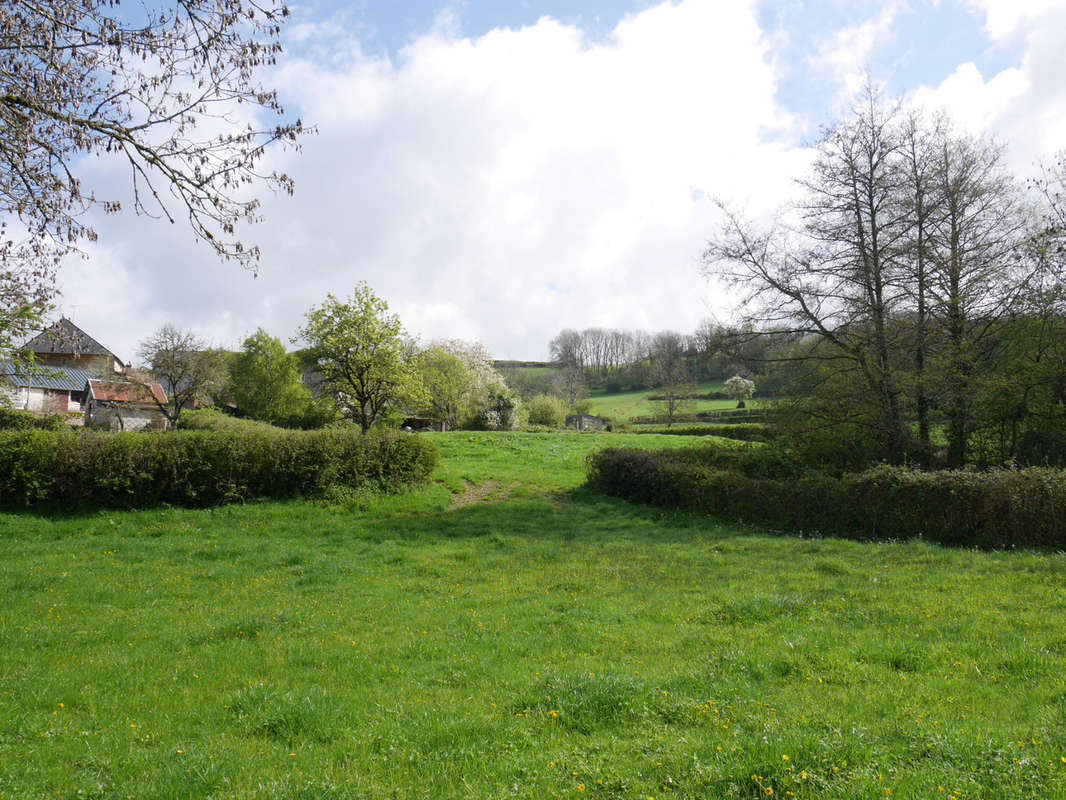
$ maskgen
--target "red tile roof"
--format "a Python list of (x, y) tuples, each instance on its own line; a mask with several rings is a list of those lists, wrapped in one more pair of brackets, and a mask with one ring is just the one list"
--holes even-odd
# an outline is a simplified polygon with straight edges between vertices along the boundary
[(148, 403), (156, 402), (164, 405), (167, 401), (165, 392), (159, 383), (146, 384), (115, 381), (110, 381), (91, 379), (89, 383), (92, 397), (98, 400), (113, 402)]

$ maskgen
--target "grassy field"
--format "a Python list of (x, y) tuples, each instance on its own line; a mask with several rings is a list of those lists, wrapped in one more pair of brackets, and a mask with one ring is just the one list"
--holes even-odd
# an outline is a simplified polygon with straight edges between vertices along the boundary
[(436, 434), (443, 460), (432, 486), (400, 496), (353, 496), (342, 504), (264, 503), (202, 511), (103, 512), (65, 518), (0, 514), (0, 798), (781, 798), (1066, 798), (1066, 555), (1022, 552), (984, 553), (923, 545), (800, 539), (614, 501), (580, 488), (585, 452), (609, 442), (651, 447), (692, 441), (655, 436)]
[[(589, 398), (590, 407), (589, 414), (607, 417), (616, 422), (623, 423), (636, 416), (654, 415), (664, 413), (661, 404), (647, 398), (661, 394), (661, 389), (651, 389), (607, 395), (593, 396)], [(684, 409), (685, 414), (706, 411), (734, 410), (737, 406), (736, 400), (701, 400), (688, 402)], [(704, 394), (722, 390), (723, 381), (713, 381), (700, 384), (693, 389), (693, 393)], [(758, 401), (753, 399), (747, 403), (748, 407), (757, 407)]]

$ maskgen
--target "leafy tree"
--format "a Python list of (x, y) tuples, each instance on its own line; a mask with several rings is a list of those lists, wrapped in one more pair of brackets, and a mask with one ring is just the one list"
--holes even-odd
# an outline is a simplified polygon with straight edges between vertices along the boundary
[(183, 216), (194, 233), (222, 257), (252, 266), (259, 250), (236, 239), (236, 224), (257, 219), (259, 203), (248, 191), (248, 185), (265, 181), (268, 186), (291, 192), (292, 180), (281, 173), (262, 174), (257, 166), (271, 143), (293, 143), (305, 129), (300, 121), (287, 119), (276, 93), (258, 83), (257, 71), (274, 63), (280, 51), (280, 27), (289, 11), (275, 0), (181, 0), (175, 3), (120, 4), (101, 0), (8, 0), (0, 5), (0, 348), (36, 322), (54, 293), (54, 273), (60, 256), (96, 236), (82, 214), (93, 206), (109, 213), (121, 210), (118, 198), (98, 196), (82, 179), (87, 155), (109, 155), (128, 165), (135, 211), (173, 220)]
[(459, 427), (465, 406), (475, 386), (474, 376), (462, 358), (449, 351), (444, 346), (438, 345), (425, 350), (419, 355), (417, 364), (425, 394), (425, 403), (421, 410), (444, 425), (445, 429)]
[(156, 380), (162, 383), (168, 396), (166, 404), (160, 404), (160, 409), (168, 419), (173, 427), (177, 426), (182, 409), (198, 404), (211, 404), (214, 395), (223, 385), (225, 374), (225, 353), (211, 348), (204, 341), (190, 332), (182, 331), (167, 323), (139, 345), (138, 356)]
[(565, 424), (567, 408), (561, 399), (553, 395), (542, 394), (532, 398), (527, 405), (529, 424), (560, 428)]
[(260, 328), (243, 342), (242, 350), (231, 360), (228, 387), (229, 398), (236, 404), (239, 414), (276, 425), (299, 427), (304, 425), (312, 407), (311, 393), (302, 381), (298, 357), (287, 352), (281, 341)]
[(309, 353), (324, 381), (332, 390), (343, 413), (358, 423), (365, 433), (389, 411), (410, 403), (419, 404), (422, 391), (413, 354), (399, 317), (388, 312), (388, 303), (380, 298), (364, 283), (360, 281), (350, 299), (342, 301), (330, 294), (322, 305), (309, 310), (299, 334), (308, 344)]

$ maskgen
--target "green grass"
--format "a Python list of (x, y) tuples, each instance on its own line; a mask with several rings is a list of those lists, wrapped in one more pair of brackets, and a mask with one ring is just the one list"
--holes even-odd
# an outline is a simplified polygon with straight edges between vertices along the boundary
[[(804, 798), (1064, 798), (1066, 787), (1066, 555), (1024, 552), (985, 553), (928, 546), (800, 539), (607, 499), (580, 488), (584, 452), (601, 445), (682, 443), (665, 436), (436, 434), (443, 460), (432, 486), (398, 496), (357, 495), (343, 505), (264, 503), (202, 511), (164, 510), (55, 518), (0, 514), (0, 798), (199, 798), (742, 798), (794, 796)], [(482, 496), (469, 487), (490, 481), (498, 487)]]
[[(628, 422), (632, 417), (655, 415), (665, 413), (660, 402), (651, 401), (647, 398), (661, 394), (661, 389), (651, 389), (614, 394), (589, 397), (589, 414), (606, 417), (618, 423)], [(737, 405), (735, 400), (701, 400), (689, 401), (683, 409), (684, 413), (730, 410), (736, 409)], [(723, 381), (711, 381), (700, 384), (693, 389), (694, 394), (705, 394), (722, 390)], [(746, 401), (749, 408), (757, 407), (758, 400)]]

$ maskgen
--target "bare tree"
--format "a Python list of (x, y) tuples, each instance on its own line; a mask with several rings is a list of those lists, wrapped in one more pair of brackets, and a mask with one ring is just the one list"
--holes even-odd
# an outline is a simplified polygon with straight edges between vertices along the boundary
[(135, 211), (170, 220), (184, 217), (193, 232), (224, 258), (253, 266), (260, 252), (237, 238), (237, 224), (258, 219), (259, 202), (247, 192), (252, 183), (292, 192), (290, 177), (257, 169), (269, 145), (277, 142), (292, 144), (305, 129), (300, 120), (288, 119), (275, 92), (257, 82), (258, 69), (273, 64), (280, 51), (280, 27), (289, 10), (272, 0), (178, 0), (174, 3), (121, 5), (111, 0), (8, 0), (0, 5), (0, 235), (0, 335), (26, 315), (39, 314), (53, 291), (53, 274), (58, 258), (81, 242), (97, 238), (82, 214), (93, 206), (112, 213), (121, 209), (118, 198), (100, 197), (78, 177), (85, 154), (113, 155), (129, 166)]
[(1017, 308), (1027, 291), (1032, 274), (1031, 267), (1021, 256), (1022, 245), (1028, 238), (1027, 218), (1023, 212), (1018, 185), (1004, 167), (1002, 148), (987, 140), (943, 133), (936, 143), (934, 173), (941, 209), (936, 218), (933, 233), (930, 288), (934, 306), (932, 310), (943, 332), (939, 353), (939, 376), (945, 396), (949, 466), (958, 467), (965, 463), (973, 413), (974, 383), (1003, 339), (995, 335), (998, 324)]
[(168, 394), (166, 403), (156, 402), (172, 426), (176, 427), (182, 411), (199, 403), (209, 402), (225, 380), (225, 361), (223, 352), (211, 348), (201, 339), (190, 332), (181, 331), (168, 323), (142, 342), (138, 351), (138, 357)]
[(809, 177), (801, 183), (806, 192), (805, 200), (792, 210), (800, 225), (760, 230), (723, 208), (726, 223), (721, 234), (710, 242), (704, 254), (705, 268), (737, 286), (748, 287), (747, 305), (756, 328), (803, 338), (811, 347), (795, 356), (817, 358), (848, 373), (866, 389), (864, 395), (872, 407), (864, 418), (884, 442), (887, 458), (898, 463), (904, 458), (906, 436), (903, 413), (903, 389), (896, 363), (896, 331), (890, 321), (906, 302), (899, 256), (905, 244), (899, 197), (900, 173), (895, 163), (901, 147), (898, 109), (883, 102), (873, 86), (869, 84), (864, 95), (846, 120), (827, 131), (818, 146), (818, 154)]

